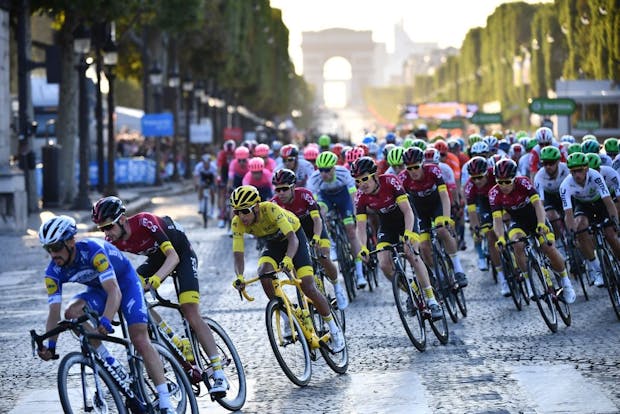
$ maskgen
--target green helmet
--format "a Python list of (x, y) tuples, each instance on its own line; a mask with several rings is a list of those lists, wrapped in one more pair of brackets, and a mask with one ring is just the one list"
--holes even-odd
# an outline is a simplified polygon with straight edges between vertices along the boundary
[(525, 138), (523, 137), (529, 138), (529, 136), (527, 132), (523, 130), (519, 130), (521, 131), (516, 132), (515, 137), (516, 140), (519, 140), (521, 138)]
[(606, 153), (609, 154), (609, 153), (616, 154), (620, 151), (620, 147), (618, 138), (613, 137), (606, 139), (604, 142), (604, 148)]
[(470, 147), (477, 142), (478, 142), (482, 141), (483, 137), (479, 134), (470, 134), (468, 138), (468, 144)]
[(591, 153), (598, 154), (600, 149), (600, 145), (598, 141), (589, 139), (590, 140), (583, 141), (581, 145), (581, 152), (586, 153), (584, 154)]
[(427, 147), (427, 146), (426, 142), (421, 139), (415, 139), (411, 145), (420, 148), (423, 152)]
[(598, 154), (592, 153), (587, 153), (586, 156), (588, 163), (589, 168), (591, 168), (597, 170), (600, 168), (602, 162), (600, 157)]
[(315, 163), (318, 168), (331, 168), (336, 165), (338, 160), (338, 156), (334, 153), (330, 151), (325, 151), (320, 153), (316, 159)]
[(403, 140), (403, 148), (406, 149), (412, 146), (414, 141), (414, 139), (408, 137)]
[(543, 161), (556, 161), (560, 159), (561, 158), (561, 154), (560, 150), (556, 147), (552, 146), (545, 146), (541, 151), (540, 156), (540, 160)]
[(387, 158), (387, 164), (393, 167), (396, 166), (399, 166), (403, 164), (403, 154), (405, 149), (402, 147), (396, 147), (392, 149), (388, 152)]
[(567, 165), (569, 169), (584, 167), (588, 166), (588, 160), (586, 154), (585, 154), (581, 152), (576, 152), (569, 155), (569, 156), (567, 160)]
[(597, 141), (597, 138), (592, 134), (587, 134), (582, 138), (582, 142), (587, 142), (585, 141), (592, 140)]
[(329, 147), (331, 143), (331, 139), (329, 136), (329, 135), (324, 134), (320, 136), (319, 135), (318, 141), (319, 142), (317, 142), (320, 147)]
[(526, 147), (526, 151), (529, 152), (537, 145), (538, 145), (538, 142), (536, 138), (530, 138), (528, 142)]
[(569, 145), (567, 151), (569, 155), (576, 152), (581, 152), (581, 144), (577, 143), (573, 143)]

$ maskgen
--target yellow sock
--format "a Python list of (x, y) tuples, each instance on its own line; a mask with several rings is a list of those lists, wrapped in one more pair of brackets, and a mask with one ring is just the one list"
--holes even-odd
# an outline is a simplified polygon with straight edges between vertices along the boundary
[(424, 292), (427, 299), (434, 299), (434, 295), (432, 287), (429, 286), (424, 288)]

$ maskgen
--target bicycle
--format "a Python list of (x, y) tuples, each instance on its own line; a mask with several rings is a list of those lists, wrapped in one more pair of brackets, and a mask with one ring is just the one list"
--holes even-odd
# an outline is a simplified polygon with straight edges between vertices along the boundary
[(351, 251), (351, 246), (343, 223), (335, 209), (332, 209), (327, 212), (326, 222), (328, 226), (328, 230), (332, 240), (336, 247), (338, 266), (345, 282), (346, 292), (351, 302), (356, 296), (356, 292), (357, 288), (355, 280), (355, 264), (354, 257)]
[[(368, 261), (363, 263), (364, 275), (365, 273), (368, 283), (369, 291), (373, 291), (374, 289), (378, 287), (378, 259), (374, 256), (370, 256)], [(366, 244), (368, 251), (372, 251), (376, 248), (377, 240), (376, 234), (373, 230), (373, 228), (369, 221), (366, 225), (367, 240)]]
[(605, 237), (603, 229), (611, 224), (610, 219), (606, 219), (600, 223), (590, 224), (588, 228), (577, 232), (588, 231), (593, 235), (595, 246), (595, 252), (596, 256), (599, 260), (604, 281), (615, 313), (618, 319), (620, 319), (620, 265)]
[[(276, 295), (268, 302), (266, 309), (266, 326), (270, 344), (278, 362), (285, 375), (295, 384), (299, 386), (306, 386), (310, 381), (312, 374), (312, 362), (318, 358), (317, 349), (321, 354), (329, 367), (338, 374), (344, 374), (348, 368), (348, 352), (345, 338), (345, 348), (339, 352), (334, 352), (329, 343), (331, 336), (327, 324), (316, 310), (310, 299), (305, 296), (301, 290), (301, 280), (287, 272), (279, 270), (272, 274), (263, 276), (270, 278)], [(246, 286), (261, 280), (260, 276), (245, 281), (245, 286), (240, 292), (241, 297), (249, 301), (255, 300), (246, 291)], [(288, 286), (294, 287), (297, 297), (296, 302), (292, 300), (284, 289)], [(339, 323), (337, 316), (330, 310), (336, 324)], [(238, 280), (235, 285), (240, 286)]]
[(486, 236), (486, 232), (493, 231), (490, 225), (486, 224), (479, 228), (477, 227), (473, 232), (478, 232), (480, 239), (481, 247), (484, 258), (486, 260), (487, 268), (491, 270), (492, 277), (495, 284), (499, 283), (498, 282), (498, 274), (497, 270), (493, 264), (490, 256), (489, 249), (488, 240)]
[[(310, 255), (314, 272), (315, 283), (320, 292), (325, 296), (335, 314), (339, 319), (340, 325), (344, 333), (346, 326), (345, 310), (339, 309), (333, 288), (330, 292), (326, 288), (326, 286), (333, 285), (327, 276), (324, 269), (319, 260), (319, 256), (315, 248), (310, 248)], [(322, 254), (320, 258), (326, 258)]]
[[(193, 361), (189, 360), (185, 352), (173, 340), (172, 335), (163, 331), (150, 312), (148, 314), (148, 320), (149, 332), (152, 339), (162, 344), (174, 355), (185, 371), (192, 386), (193, 391), (196, 398), (202, 397), (199, 383), (204, 383), (208, 392), (212, 386), (209, 380), (213, 374), (213, 370), (209, 356), (206, 350), (199, 341), (194, 331), (184, 317), (180, 305), (162, 297), (155, 288), (150, 290), (153, 300), (147, 301), (148, 310), (159, 307), (176, 310), (180, 315), (185, 336), (189, 341)], [(225, 397), (217, 397), (208, 393), (212, 401), (216, 401), (223, 407), (229, 410), (234, 411), (241, 409), (245, 403), (247, 386), (245, 372), (238, 353), (232, 341), (223, 328), (213, 319), (205, 317), (206, 322), (211, 330), (216, 343), (222, 366), (230, 387)]]
[(201, 214), (203, 221), (203, 228), (208, 228), (208, 223), (211, 213), (213, 207), (211, 201), (211, 189), (207, 186), (202, 189), (203, 195), (201, 202)]
[(425, 323), (428, 321), (435, 335), (441, 344), (447, 344), (449, 337), (447, 321), (441, 300), (437, 300), (442, 308), (442, 318), (437, 321), (433, 321), (421, 289), (418, 279), (406, 258), (402, 243), (394, 243), (368, 253), (372, 256), (383, 250), (387, 250), (391, 252), (395, 270), (392, 279), (392, 288), (398, 313), (407, 335), (414, 346), (421, 352), (425, 351), (427, 341)]
[(434, 286), (444, 302), (446, 308), (451, 319), (454, 323), (458, 322), (457, 306), (463, 316), (467, 317), (467, 306), (464, 291), (456, 282), (452, 260), (447, 254), (442, 241), (437, 234), (437, 230), (444, 226), (432, 226), (430, 230), (430, 236), (433, 264), (433, 273), (435, 282)]
[[(36, 347), (41, 350), (44, 340), (69, 330), (76, 334), (80, 343), (81, 352), (71, 352), (64, 356), (59, 365), (57, 379), (60, 402), (65, 413), (91, 412), (138, 413), (159, 413), (157, 395), (155, 386), (147, 376), (142, 358), (136, 355), (132, 342), (126, 339), (128, 332), (121, 313), (120, 321), (113, 324), (121, 326), (123, 338), (116, 337), (87, 331), (84, 324), (89, 321), (93, 326), (97, 326), (99, 314), (85, 306), (83, 316), (69, 320), (61, 320), (58, 326), (39, 336), (34, 329), (30, 331), (33, 355)], [(174, 413), (192, 412), (198, 414), (198, 406), (189, 382), (182, 368), (173, 356), (160, 344), (152, 343), (158, 353), (163, 365)], [(129, 369), (128, 378), (124, 379), (100, 356), (91, 343), (92, 340), (118, 344), (126, 348)], [(58, 359), (60, 355), (56, 354), (51, 359)]]
[(525, 279), (518, 267), (513, 247), (516, 242), (508, 241), (505, 246), (505, 247), (499, 250), (501, 264), (505, 279), (509, 287), (510, 295), (517, 310), (520, 311), (523, 309), (523, 300), (529, 307), (530, 297), (528, 294)]
[(592, 286), (593, 282), (588, 270), (585, 257), (577, 247), (574, 233), (567, 231), (562, 218), (551, 221), (560, 223), (561, 229), (559, 236), (557, 239), (559, 245), (563, 245), (567, 262), (567, 270), (574, 280), (578, 280), (586, 301), (589, 301), (589, 296), (586, 285)]

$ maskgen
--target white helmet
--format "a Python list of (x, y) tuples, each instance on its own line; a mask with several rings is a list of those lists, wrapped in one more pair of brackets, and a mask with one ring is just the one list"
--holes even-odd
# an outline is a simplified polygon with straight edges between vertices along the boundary
[(41, 225), (38, 233), (40, 242), (44, 246), (50, 245), (73, 238), (77, 232), (76, 221), (72, 218), (65, 215), (60, 215), (50, 219)]
[(534, 136), (537, 141), (538, 144), (546, 144), (548, 145), (552, 143), (554, 139), (552, 130), (550, 128), (546, 127), (542, 127), (537, 129)]

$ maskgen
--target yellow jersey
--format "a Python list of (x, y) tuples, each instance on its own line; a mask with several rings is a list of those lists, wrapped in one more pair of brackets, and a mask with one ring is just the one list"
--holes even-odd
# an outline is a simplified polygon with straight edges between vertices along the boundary
[(293, 213), (272, 202), (267, 201), (258, 203), (258, 219), (253, 223), (246, 226), (237, 215), (233, 217), (231, 224), (233, 243), (233, 252), (244, 252), (244, 240), (243, 235), (246, 233), (265, 238), (269, 240), (284, 240), (289, 232), (296, 232), (300, 227), (300, 221)]

